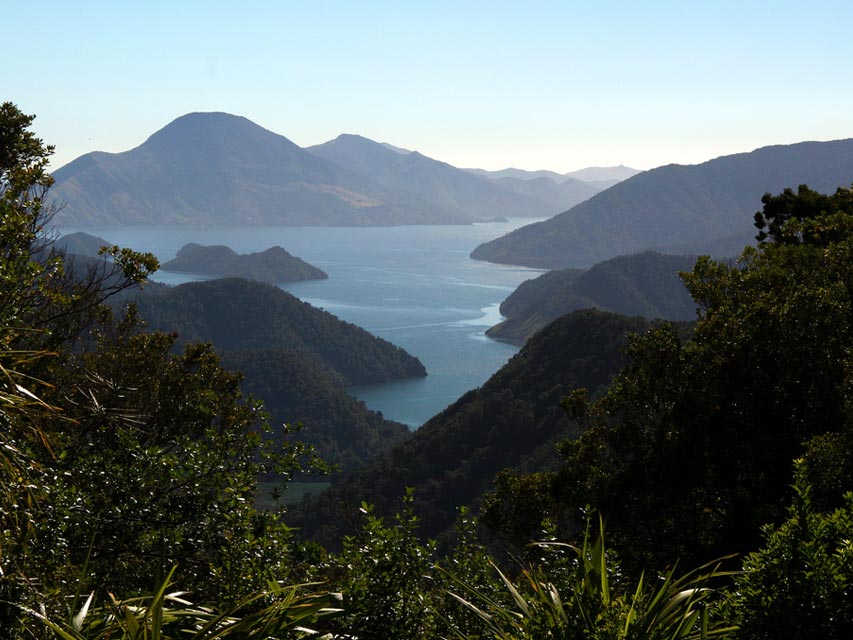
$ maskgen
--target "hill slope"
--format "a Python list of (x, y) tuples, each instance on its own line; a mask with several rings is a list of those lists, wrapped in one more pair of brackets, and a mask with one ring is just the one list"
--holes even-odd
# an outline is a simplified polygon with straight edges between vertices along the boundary
[(552, 271), (521, 284), (501, 305), (501, 314), (508, 318), (486, 332), (492, 338), (522, 343), (555, 319), (578, 309), (595, 308), (631, 316), (641, 316), (648, 319), (691, 320), (696, 317), (696, 306), (678, 275), (679, 271), (689, 271), (695, 262), (695, 256), (672, 256), (649, 251), (628, 256), (622, 256), (596, 264), (587, 271), (569, 270)]
[(308, 152), (286, 139), (243, 118), (223, 113), (193, 113), (180, 117), (148, 138), (140, 147), (121, 153), (89, 152), (53, 173), (56, 183), (51, 193), (56, 200), (66, 204), (53, 221), (58, 225), (81, 226), (133, 224), (224, 224), (331, 225), (385, 225), (471, 222), (471, 217), (460, 212), (439, 210), (411, 194), (397, 193)]
[(181, 341), (211, 341), (221, 350), (261, 350), (281, 348), (307, 353), (340, 378), (342, 384), (368, 384), (427, 375), (420, 361), (403, 350), (353, 324), (342, 321), (328, 312), (315, 308), (273, 285), (234, 278), (227, 278), (202, 282), (192, 282), (173, 287), (161, 293), (139, 294), (136, 300), (141, 315), (151, 323), (152, 328), (179, 332)]
[(325, 461), (336, 464), (343, 471), (353, 470), (362, 466), (374, 457), (409, 437), (410, 431), (405, 425), (385, 419), (381, 414), (368, 409), (364, 403), (347, 394), (340, 385), (340, 379), (319, 366), (314, 358), (298, 351), (282, 349), (223, 351), (223, 364), (244, 374), (243, 390), (261, 400), (270, 416), (269, 421), (274, 428), (284, 423), (303, 425), (296, 439), (314, 446)]
[(412, 436), (361, 471), (338, 478), (329, 490), (300, 507), (294, 522), (306, 537), (327, 541), (335, 541), (344, 523), (352, 520), (336, 510), (343, 504), (345, 510), (356, 510), (362, 499), (377, 505), (378, 511), (392, 512), (406, 486), (415, 488), (415, 509), (422, 518), (421, 534), (433, 537), (452, 525), (460, 505), (472, 504), (489, 488), (495, 475), (504, 468), (517, 466), (532, 456), (548, 456), (554, 442), (578, 433), (559, 406), (560, 400), (575, 387), (585, 386), (593, 393), (609, 382), (623, 362), (620, 349), (628, 332), (642, 331), (649, 323), (639, 318), (628, 318), (595, 310), (583, 310), (560, 319), (529, 341), (526, 346), (480, 388), (473, 390), (414, 432)]
[(506, 182), (499, 182), (424, 156), (417, 152), (400, 153), (361, 136), (344, 134), (329, 142), (308, 148), (311, 153), (358, 173), (392, 189), (412, 192), (444, 209), (463, 212), (481, 218), (490, 218), (498, 216), (549, 216), (596, 193), (597, 189), (573, 180), (563, 186), (551, 182), (529, 185), (520, 180), (511, 179)]
[(279, 246), (272, 247), (262, 252), (247, 254), (238, 254), (226, 246), (204, 246), (194, 243), (189, 243), (180, 249), (175, 258), (161, 265), (162, 270), (245, 278), (275, 283), (329, 278), (326, 273), (301, 259), (292, 255)]
[(664, 247), (689, 247), (699, 253), (720, 239), (743, 234), (744, 240), (755, 235), (751, 221), (763, 194), (804, 183), (819, 191), (830, 193), (853, 182), (853, 139), (828, 142), (806, 142), (792, 145), (767, 147), (751, 152), (722, 157), (697, 165), (669, 165), (638, 174), (602, 192), (569, 210), (546, 221), (527, 226), (476, 248), (471, 257), (495, 262), (553, 269), (584, 267), (615, 256)]
[(346, 393), (343, 387), (357, 383), (362, 384), (425, 375), (424, 367), (417, 359), (395, 346), (300, 300), (272, 285), (240, 279), (221, 279), (132, 292), (123, 299), (135, 299), (141, 315), (153, 329), (179, 333), (179, 342), (212, 341), (228, 367), (241, 371), (245, 377), (243, 388), (263, 401), (272, 425), (302, 423), (305, 427), (299, 438), (317, 447), (322, 457), (346, 470), (357, 468), (386, 449), (408, 437), (407, 426), (386, 419)]

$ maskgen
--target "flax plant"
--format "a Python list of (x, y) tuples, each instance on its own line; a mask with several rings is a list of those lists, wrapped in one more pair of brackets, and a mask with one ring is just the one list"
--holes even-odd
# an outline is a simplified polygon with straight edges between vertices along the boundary
[[(110, 601), (101, 606), (93, 606), (94, 594), (89, 595), (79, 609), (64, 623), (56, 622), (43, 613), (32, 609), (24, 609), (25, 613), (49, 631), (51, 640), (216, 640), (220, 639), (259, 640), (312, 637), (330, 638), (319, 630), (327, 619), (340, 613), (341, 594), (307, 591), (319, 585), (313, 584), (285, 585), (271, 581), (266, 590), (246, 598), (230, 609), (223, 611), (191, 603), (186, 592), (172, 590), (174, 567), (159, 587), (150, 595), (120, 600), (111, 595)], [(39, 628), (30, 628), (33, 637), (41, 637)]]
[(736, 629), (719, 618), (718, 610), (722, 592), (715, 584), (730, 577), (732, 572), (721, 570), (718, 560), (681, 575), (673, 567), (653, 581), (649, 581), (642, 574), (633, 590), (611, 585), (611, 579), (617, 570), (605, 547), (603, 529), (593, 544), (588, 532), (581, 547), (560, 543), (536, 543), (541, 547), (567, 551), (573, 556), (569, 575), (551, 576), (541, 565), (530, 566), (522, 570), (515, 582), (493, 564), (503, 590), (499, 593), (487, 593), (469, 586), (461, 579), (451, 577), (459, 592), (449, 591), (449, 596), (460, 603), (480, 621), (483, 633), (475, 635), (452, 629), (453, 637), (462, 640), (493, 638), (497, 640), (542, 640), (551, 638), (565, 640), (698, 640), (726, 637)]

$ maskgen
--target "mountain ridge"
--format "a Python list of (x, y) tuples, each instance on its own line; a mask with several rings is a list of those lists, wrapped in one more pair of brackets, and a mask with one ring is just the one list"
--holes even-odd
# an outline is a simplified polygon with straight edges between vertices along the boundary
[[(597, 192), (595, 188), (573, 180), (566, 186), (558, 186), (546, 190), (543, 198), (532, 185), (514, 183), (523, 181), (498, 182), (428, 157), (417, 151), (402, 153), (357, 134), (342, 134), (323, 144), (307, 147), (308, 151), (373, 180), (388, 188), (412, 192), (444, 209), (462, 211), (479, 218), (530, 216), (541, 217), (552, 215), (563, 208), (563, 204), (579, 202)], [(559, 194), (556, 205), (553, 198), (555, 190)]]
[(413, 194), (396, 192), (308, 152), (285, 137), (268, 130), (243, 117), (219, 112), (196, 112), (179, 117), (148, 137), (141, 145), (122, 153), (91, 152), (54, 171), (55, 185), (51, 195), (62, 206), (55, 218), (55, 224), (71, 226), (103, 226), (117, 224), (279, 224), (295, 226), (350, 226), (434, 223), (467, 225), (473, 219), (462, 212), (439, 211)]
[(666, 247), (689, 247), (697, 253), (721, 239), (746, 234), (752, 229), (752, 219), (763, 194), (804, 183), (819, 191), (830, 193), (853, 182), (853, 138), (826, 142), (803, 142), (790, 145), (774, 145), (747, 152), (720, 157), (695, 165), (667, 165), (640, 173), (545, 221), (529, 225), (478, 247), (470, 254), (476, 259), (550, 269), (583, 268), (615, 256)]

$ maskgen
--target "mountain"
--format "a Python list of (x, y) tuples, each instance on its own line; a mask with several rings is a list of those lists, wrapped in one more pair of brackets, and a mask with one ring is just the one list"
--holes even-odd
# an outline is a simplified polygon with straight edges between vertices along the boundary
[(475, 174), (497, 180), (504, 178), (513, 178), (521, 180), (532, 180), (542, 178), (546, 178), (551, 180), (556, 183), (560, 183), (569, 179), (569, 177), (563, 174), (548, 170), (533, 170), (533, 171), (514, 168), (509, 168), (493, 171), (475, 168), (464, 169)]
[(641, 331), (649, 324), (641, 318), (629, 318), (590, 309), (564, 316), (535, 336), (501, 369), (479, 388), (472, 390), (361, 471), (337, 477), (329, 490), (307, 501), (289, 514), (291, 523), (301, 529), (301, 536), (323, 542), (337, 541), (346, 523), (358, 520), (343, 511), (356, 512), (362, 500), (375, 504), (379, 513), (393, 513), (406, 487), (414, 487), (416, 513), (421, 517), (420, 533), (431, 538), (453, 526), (460, 505), (471, 505), (490, 487), (497, 472), (536, 460), (535, 466), (556, 462), (555, 442), (580, 433), (560, 407), (560, 400), (576, 387), (586, 387), (593, 395), (607, 385), (624, 361), (621, 351), (628, 333)]
[(211, 341), (222, 351), (289, 349), (308, 354), (343, 385), (370, 384), (426, 375), (426, 370), (418, 359), (396, 346), (301, 300), (271, 284), (233, 278), (183, 284), (153, 293), (141, 292), (135, 298), (141, 316), (148, 321), (152, 329), (178, 332), (182, 342)]
[(100, 248), (113, 246), (111, 243), (101, 237), (82, 232), (77, 232), (60, 236), (53, 244), (53, 249), (60, 250), (68, 254), (91, 257), (98, 257)]
[(223, 351), (221, 355), (225, 366), (243, 374), (242, 390), (263, 401), (265, 411), (269, 413), (269, 423), (275, 428), (284, 423), (303, 426), (296, 439), (314, 446), (324, 461), (337, 465), (343, 471), (353, 470), (364, 465), (372, 458), (400, 443), (411, 434), (405, 425), (385, 419), (380, 413), (368, 409), (364, 403), (347, 394), (341, 385), (339, 377), (332, 375), (307, 354), (296, 350), (275, 348), (233, 351)]
[(305, 428), (297, 438), (315, 446), (323, 458), (345, 470), (362, 466), (371, 458), (408, 437), (407, 426), (386, 419), (346, 393), (345, 387), (354, 384), (366, 384), (427, 375), (419, 360), (397, 347), (302, 301), (270, 284), (234, 278), (229, 278), (135, 291), (112, 303), (117, 306), (133, 300), (149, 328), (178, 333), (180, 343), (201, 341), (212, 342), (228, 367), (244, 374), (243, 389), (264, 402), (272, 425), (302, 423)]
[(292, 255), (278, 245), (261, 252), (240, 255), (228, 247), (222, 245), (204, 246), (194, 243), (189, 243), (180, 249), (175, 258), (161, 265), (161, 270), (245, 278), (273, 283), (320, 279), (327, 279), (328, 275), (316, 267)]
[(641, 316), (650, 320), (658, 318), (681, 321), (696, 319), (696, 306), (678, 275), (679, 271), (689, 271), (695, 263), (695, 256), (666, 255), (649, 251), (638, 254), (618, 257), (595, 265), (586, 271), (568, 269), (551, 271), (521, 284), (500, 306), (501, 313), (507, 319), (486, 331), (490, 337), (521, 344), (557, 318), (579, 309), (594, 308), (630, 316)]
[(568, 178), (560, 182), (556, 182), (548, 177), (544, 177), (529, 179), (521, 179), (510, 177), (503, 177), (494, 181), (505, 189), (545, 202), (555, 210), (560, 211), (584, 201), (598, 193), (601, 189), (588, 183)]
[(565, 176), (586, 182), (598, 182), (623, 181), (641, 172), (642, 171), (623, 165), (607, 167), (588, 167), (563, 174)]
[[(361, 136), (345, 134), (329, 142), (308, 148), (311, 153), (366, 177), (390, 189), (414, 193), (444, 210), (462, 212), (480, 218), (516, 216), (545, 217), (561, 210), (565, 206), (552, 202), (554, 189), (548, 191), (548, 198), (542, 199), (536, 194), (535, 189), (516, 188), (508, 184), (502, 184), (422, 155), (416, 151), (401, 153)], [(595, 192), (582, 183), (576, 196), (570, 188), (565, 188), (562, 203), (577, 202)]]
[(594, 196), (588, 200), (546, 221), (527, 226), (476, 248), (472, 255), (475, 259), (553, 269), (585, 267), (612, 257), (646, 250), (688, 246), (700, 254), (717, 245), (721, 239), (754, 236), (753, 215), (761, 206), (761, 195), (804, 183), (819, 191), (830, 193), (853, 182), (853, 139), (828, 142), (811, 142), (762, 148), (751, 152), (725, 156), (697, 165), (669, 165), (638, 174)]
[(329, 226), (471, 223), (472, 216), (460, 211), (439, 210), (411, 193), (398, 193), (306, 151), (286, 138), (258, 126), (247, 119), (223, 113), (194, 113), (182, 116), (155, 133), (139, 147), (122, 153), (91, 152), (58, 169), (53, 175), (56, 181), (52, 193), (55, 200), (65, 205), (53, 220), (57, 225), (80, 226), (142, 224), (190, 224), (223, 225), (252, 224)]
[(576, 181), (584, 182), (601, 190), (635, 175), (641, 171), (622, 165), (612, 167), (590, 167), (562, 174), (547, 170), (538, 170), (532, 171), (514, 168), (507, 168), (502, 170), (490, 171), (479, 169), (466, 169), (466, 171), (494, 179), (511, 178), (522, 180), (535, 180), (541, 178), (547, 178), (556, 183), (562, 183)]

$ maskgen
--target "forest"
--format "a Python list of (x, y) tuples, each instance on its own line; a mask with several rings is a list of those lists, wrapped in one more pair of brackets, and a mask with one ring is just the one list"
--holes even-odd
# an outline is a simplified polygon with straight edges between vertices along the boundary
[[(7, 101), (0, 106), (0, 636), (16, 639), (219, 638), (514, 638), (850, 638), (853, 623), (853, 191), (843, 186), (828, 196), (802, 185), (756, 201), (757, 247), (748, 247), (734, 264), (700, 257), (682, 279), (699, 313), (690, 327), (579, 310), (532, 339), (509, 378), (550, 374), (557, 345), (571, 342), (582, 376), (556, 381), (534, 398), (519, 388), (502, 396), (483, 386), (469, 417), (445, 416), (479, 426), (467, 433), (498, 444), (510, 421), (553, 449), (553, 464), (499, 473), (490, 492), (459, 510), (439, 543), (420, 534), (430, 524), (417, 513), (417, 493), (400, 488), (381, 505), (358, 503), (345, 524), (329, 509), (325, 536), (340, 536), (327, 545), (298, 534), (287, 507), (257, 508), (258, 478), (275, 478), (281, 489), (302, 472), (322, 473), (327, 467), (293, 427), (272, 422), (209, 342), (181, 341), (169, 327), (148, 328), (135, 305), (109, 305), (157, 269), (156, 258), (127, 248), (105, 247), (109, 261), (69, 269), (61, 250), (51, 247), (50, 147), (30, 130), (34, 118)], [(441, 452), (458, 487), (477, 469), (494, 473), (519, 461), (451, 460), (451, 442)], [(179, 317), (187, 305), (228, 294), (229, 281), (160, 299)], [(344, 375), (385, 367), (385, 350), (377, 346), (366, 362), (337, 363)], [(234, 344), (234, 364), (260, 367), (254, 345)], [(328, 341), (318, 336), (313, 346), (321, 353)], [(585, 353), (593, 345), (607, 346), (603, 353)]]

